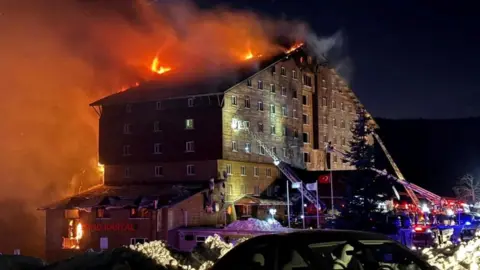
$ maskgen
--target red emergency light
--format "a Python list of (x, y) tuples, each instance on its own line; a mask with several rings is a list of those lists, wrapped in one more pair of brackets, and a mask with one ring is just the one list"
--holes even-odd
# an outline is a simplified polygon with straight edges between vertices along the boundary
[(420, 232), (424, 231), (425, 229), (425, 228), (417, 226), (417, 227), (414, 228), (415, 231)]

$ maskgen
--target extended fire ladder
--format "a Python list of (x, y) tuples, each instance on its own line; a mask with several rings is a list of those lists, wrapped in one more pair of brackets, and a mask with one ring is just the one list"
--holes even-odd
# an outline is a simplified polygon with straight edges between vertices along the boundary
[[(385, 154), (391, 165), (394, 170), (397, 177), (390, 174), (388, 174), (386, 170), (381, 170), (374, 168), (370, 169), (380, 175), (386, 176), (386, 177), (395, 181), (403, 186), (415, 206), (420, 207), (420, 202), (415, 192), (419, 194), (423, 197), (437, 206), (441, 205), (442, 198), (439, 196), (427, 190), (407, 181), (406, 180), (386, 148), (383, 142), (378, 135), (379, 134), (373, 133), (374, 137), (377, 141)], [(346, 154), (338, 150), (333, 147), (327, 147), (327, 152), (334, 152), (338, 153), (344, 157), (346, 157)]]
[(299, 178), (288, 164), (277, 157), (275, 153), (271, 149), (271, 148), (266, 145), (255, 132), (251, 131), (248, 127), (243, 127), (242, 129), (247, 132), (252, 139), (258, 143), (259, 147), (262, 147), (267, 154), (273, 159), (273, 162), (286, 177), (291, 183), (297, 185), (299, 190), (308, 201), (317, 207), (317, 209), (321, 209), (320, 201), (317, 205), (317, 200), (316, 196), (305, 187), (303, 182)]

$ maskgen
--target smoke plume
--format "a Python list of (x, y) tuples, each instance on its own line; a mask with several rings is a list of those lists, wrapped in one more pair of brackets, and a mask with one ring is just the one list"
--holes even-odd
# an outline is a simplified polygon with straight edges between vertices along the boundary
[[(183, 74), (187, 78), (217, 71), (222, 67), (235, 64), (243, 60), (248, 53), (267, 56), (284, 49), (274, 43), (277, 34), (287, 35), (294, 40), (307, 38), (308, 28), (304, 23), (274, 20), (249, 12), (224, 9), (200, 10), (192, 3), (185, 1), (171, 1), (167, 4), (136, 0), (51, 0), (47, 1), (31, 0), (0, 0), (0, 31), (2, 35), (0, 46), (0, 72), (1, 76), (0, 111), (2, 118), (0, 122), (1, 137), (0, 144), (1, 209), (0, 222), (0, 252), (11, 253), (13, 247), (19, 248), (31, 255), (42, 256), (44, 216), (35, 208), (101, 182), (97, 167), (97, 147), (98, 117), (88, 104), (93, 101), (139, 81), (152, 79), (151, 64), (156, 56), (160, 65), (168, 67)], [(16, 226), (28, 222), (29, 226)]]

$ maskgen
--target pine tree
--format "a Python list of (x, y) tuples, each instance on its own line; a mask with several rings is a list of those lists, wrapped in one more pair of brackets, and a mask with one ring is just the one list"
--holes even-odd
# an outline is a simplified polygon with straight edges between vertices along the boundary
[(352, 135), (352, 139), (349, 143), (350, 149), (345, 156), (345, 162), (349, 163), (353, 166), (358, 170), (368, 170), (374, 167), (374, 145), (369, 143), (368, 138), (372, 136), (374, 132), (374, 128), (373, 121), (369, 114), (363, 108), (359, 107), (357, 109), (357, 118), (351, 128)]

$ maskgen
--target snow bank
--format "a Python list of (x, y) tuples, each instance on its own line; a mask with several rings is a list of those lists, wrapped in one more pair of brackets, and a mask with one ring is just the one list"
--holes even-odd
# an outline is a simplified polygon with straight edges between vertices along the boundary
[(426, 260), (433, 266), (435, 266), (442, 270), (468, 270), (479, 269), (480, 263), (480, 237), (467, 242), (463, 242), (458, 245), (454, 245), (450, 242), (447, 243), (436, 248), (426, 248), (421, 251), (422, 257)]
[(277, 221), (273, 219), (272, 219), (268, 221), (259, 220), (259, 219), (250, 218), (247, 220), (239, 220), (234, 222), (230, 224), (226, 227), (227, 229), (238, 230), (262, 231), (284, 231), (288, 230), (288, 229), (284, 227)]

